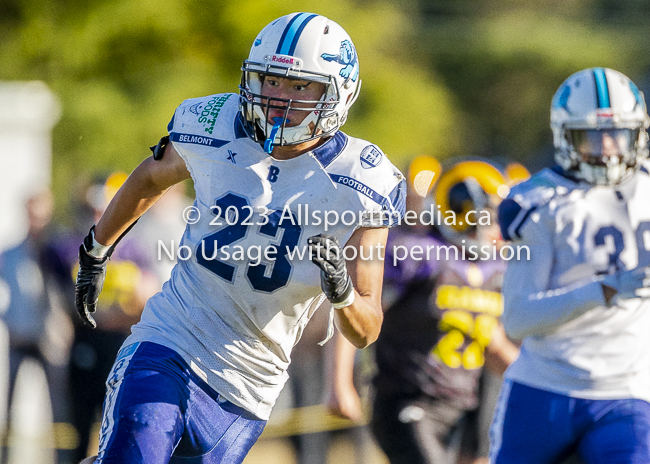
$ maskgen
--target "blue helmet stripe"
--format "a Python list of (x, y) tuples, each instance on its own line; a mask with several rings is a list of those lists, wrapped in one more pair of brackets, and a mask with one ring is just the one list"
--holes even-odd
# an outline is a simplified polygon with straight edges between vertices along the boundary
[(635, 97), (638, 104), (642, 105), (644, 104), (644, 100), (641, 96), (640, 92), (636, 85), (631, 81), (630, 82), (630, 87)]
[(307, 23), (318, 15), (305, 13), (299, 13), (293, 17), (283, 32), (276, 51), (277, 54), (286, 55), (291, 55), (295, 50), (300, 35)]
[(312, 14), (302, 22), (294, 36), (294, 37), (289, 50), (287, 54), (289, 55), (293, 55), (299, 39), (301, 34), (308, 22), (312, 19), (318, 15)]
[(604, 69), (602, 68), (594, 68), (593, 72), (595, 80), (596, 87), (598, 108), (611, 108), (607, 80)]
[(299, 13), (294, 16), (289, 22), (285, 28), (279, 41), (278, 46), (276, 50), (276, 54), (280, 54), (287, 35), (291, 29), (293, 25), (293, 23), (301, 17), (305, 13)]

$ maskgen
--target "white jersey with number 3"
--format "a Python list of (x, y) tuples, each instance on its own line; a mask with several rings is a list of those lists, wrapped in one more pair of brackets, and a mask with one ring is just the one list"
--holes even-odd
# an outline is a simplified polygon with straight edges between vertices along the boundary
[[(645, 165), (628, 182), (615, 186), (592, 186), (582, 182), (577, 183), (550, 169), (544, 170), (525, 183), (515, 187), (500, 214), (503, 237), (512, 240), (512, 246), (528, 245), (530, 249), (530, 262), (523, 258), (509, 262), (504, 284), (504, 296), (507, 302), (510, 295), (522, 295), (521, 303), (504, 314), (504, 324), (518, 327), (519, 336), (524, 338), (520, 356), (507, 371), (506, 377), (523, 384), (580, 398), (595, 399), (640, 398), (650, 402), (650, 299), (634, 298), (620, 301), (607, 307), (599, 280), (618, 269), (632, 269), (650, 264), (650, 176)], [(557, 308), (569, 308), (563, 312)]]
[(292, 159), (280, 161), (271, 157), (244, 133), (238, 115), (238, 95), (219, 94), (185, 101), (177, 109), (169, 127), (170, 137), (192, 176), (196, 193), (195, 210), (188, 218), (199, 222), (188, 224), (182, 240), (179, 262), (162, 291), (149, 300), (139, 323), (126, 343), (152, 341), (176, 350), (204, 380), (225, 398), (243, 407), (260, 418), (267, 419), (278, 395), (286, 380), (291, 349), (298, 340), (306, 323), (323, 300), (319, 268), (310, 261), (307, 251), (307, 238), (322, 233), (332, 234), (344, 245), (357, 227), (384, 227), (399, 219), (404, 213), (405, 183), (401, 174), (375, 145), (340, 132), (316, 149)]

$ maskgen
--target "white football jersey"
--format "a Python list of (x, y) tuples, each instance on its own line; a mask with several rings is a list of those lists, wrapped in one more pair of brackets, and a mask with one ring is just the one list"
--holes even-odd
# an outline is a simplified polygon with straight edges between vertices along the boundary
[(324, 299), (320, 285), (320, 270), (309, 260), (307, 238), (322, 233), (332, 234), (344, 245), (357, 227), (388, 227), (403, 215), (405, 206), (405, 180), (377, 146), (340, 132), (316, 149), (290, 160), (275, 160), (245, 134), (240, 124), (237, 94), (220, 94), (184, 101), (177, 109), (169, 127), (170, 138), (191, 174), (196, 192), (195, 211), (189, 219), (201, 218), (186, 228), (178, 263), (163, 290), (148, 301), (141, 320), (125, 343), (152, 341), (176, 350), (208, 384), (227, 399), (263, 419), (267, 418), (286, 380), (291, 351), (313, 313)]
[(511, 246), (530, 246), (530, 260), (523, 259), (509, 261), (503, 290), (506, 307), (504, 326), (517, 327), (515, 338), (524, 338), (520, 356), (507, 370), (506, 378), (531, 386), (580, 398), (593, 399), (639, 398), (650, 401), (650, 301), (646, 298), (619, 299), (616, 305), (606, 306), (599, 279), (617, 269), (632, 269), (650, 264), (650, 176), (645, 165), (629, 181), (617, 186), (592, 186), (583, 182), (577, 183), (550, 169), (546, 169), (515, 188), (500, 210), (500, 219), (504, 238), (512, 240)]

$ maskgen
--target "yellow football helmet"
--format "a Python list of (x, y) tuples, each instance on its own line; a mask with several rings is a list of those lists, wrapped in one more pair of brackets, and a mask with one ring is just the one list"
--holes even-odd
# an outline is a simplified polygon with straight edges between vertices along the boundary
[(428, 155), (423, 155), (415, 157), (410, 163), (408, 170), (408, 177), (409, 185), (416, 194), (423, 198), (428, 195), (442, 172), (442, 166), (438, 160)]
[(470, 234), (476, 230), (475, 220), (467, 221), (469, 212), (478, 212), (489, 209), (494, 210), (509, 191), (504, 174), (497, 167), (486, 161), (472, 160), (459, 162), (443, 173), (436, 184), (433, 193), (433, 197), (436, 207), (443, 218), (452, 216), (451, 211), (456, 219), (452, 222), (451, 220), (443, 221), (439, 224), (444, 235)]
[(531, 177), (529, 170), (521, 164), (517, 162), (512, 162), (505, 166), (505, 173), (508, 186), (511, 187), (528, 179)]

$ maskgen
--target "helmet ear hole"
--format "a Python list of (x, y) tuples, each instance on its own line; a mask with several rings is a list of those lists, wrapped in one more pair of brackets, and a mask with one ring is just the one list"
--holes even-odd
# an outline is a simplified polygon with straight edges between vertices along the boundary
[(565, 140), (568, 144), (573, 145), (573, 141), (571, 136), (571, 132), (570, 131), (565, 129), (563, 132), (563, 136)]

